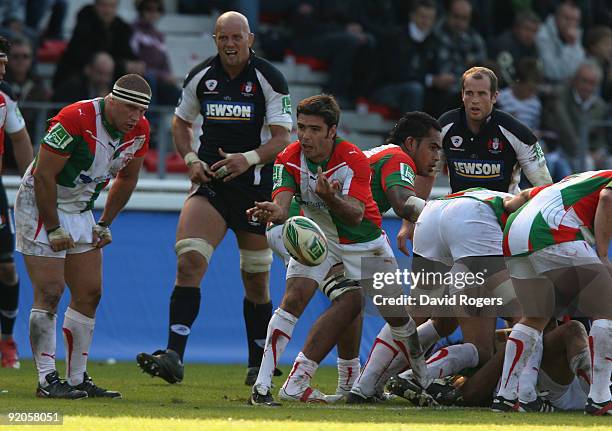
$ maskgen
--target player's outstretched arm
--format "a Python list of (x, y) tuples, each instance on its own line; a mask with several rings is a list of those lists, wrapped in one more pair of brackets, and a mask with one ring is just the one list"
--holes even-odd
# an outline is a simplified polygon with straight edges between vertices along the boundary
[(128, 164), (119, 171), (111, 186), (103, 212), (100, 218), (100, 222), (104, 222), (106, 225), (110, 225), (120, 211), (124, 208), (137, 184), (138, 178), (144, 160), (143, 156), (131, 159)]
[(398, 186), (388, 187), (386, 192), (386, 196), (393, 208), (395, 213), (400, 217), (408, 220), (413, 223), (416, 222), (426, 203), (424, 200), (416, 196), (414, 191), (404, 187)]
[(511, 213), (517, 210), (529, 200), (531, 196), (530, 196), (533, 189), (529, 188), (531, 189), (526, 189), (522, 191), (518, 194), (512, 197), (505, 198), (503, 202), (504, 208), (506, 212)]
[(598, 256), (608, 262), (608, 251), (610, 242), (612, 238), (612, 188), (608, 187), (603, 189), (600, 193), (598, 205), (596, 210), (594, 224), (596, 248)]
[(286, 190), (278, 193), (274, 198), (274, 202), (255, 202), (255, 206), (246, 211), (248, 217), (253, 220), (257, 220), (265, 223), (270, 222), (277, 224), (282, 224), (287, 220), (290, 206), (294, 193), (291, 191)]
[(20, 176), (24, 174), (33, 159), (33, 149), (30, 137), (25, 126), (22, 129), (14, 133), (9, 134), (13, 146), (14, 156)]

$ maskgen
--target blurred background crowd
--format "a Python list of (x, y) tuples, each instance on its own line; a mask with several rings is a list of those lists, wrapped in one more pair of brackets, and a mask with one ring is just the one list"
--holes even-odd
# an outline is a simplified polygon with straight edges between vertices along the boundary
[[(500, 79), (500, 91), (496, 106), (519, 118), (535, 131), (545, 147), (550, 170), (555, 180), (583, 167), (587, 169), (612, 168), (612, 128), (604, 125), (612, 119), (610, 108), (612, 97), (612, 0), (194, 0), (98, 0), (80, 3), (73, 17), (74, 0), (6, 0), (0, 3), (0, 33), (12, 41), (6, 78), (18, 101), (67, 103), (108, 94), (114, 78), (126, 72), (143, 74), (153, 87), (155, 106), (174, 106), (178, 100), (183, 77), (174, 70), (166, 40), (167, 32), (157, 26), (164, 14), (202, 19), (200, 34), (211, 35), (214, 18), (225, 10), (237, 10), (246, 15), (256, 36), (255, 52), (268, 60), (286, 65), (301, 64), (323, 77), (319, 89), (337, 96), (343, 110), (361, 115), (374, 114), (389, 122), (405, 111), (423, 110), (435, 116), (460, 105), (460, 77), (472, 65), (484, 65), (494, 70)], [(39, 110), (26, 107), (21, 108), (30, 132), (41, 120)], [(588, 158), (579, 161), (579, 148), (586, 141)], [(294, 105), (298, 102), (292, 91)]]

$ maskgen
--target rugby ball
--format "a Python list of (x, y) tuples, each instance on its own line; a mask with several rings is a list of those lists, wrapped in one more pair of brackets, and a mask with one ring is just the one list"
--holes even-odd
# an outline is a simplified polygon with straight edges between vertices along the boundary
[(289, 254), (301, 264), (309, 266), (316, 266), (322, 263), (326, 259), (328, 251), (327, 240), (323, 232), (315, 222), (308, 218), (301, 216), (295, 216), (290, 218), (284, 223), (282, 234), (283, 242)]

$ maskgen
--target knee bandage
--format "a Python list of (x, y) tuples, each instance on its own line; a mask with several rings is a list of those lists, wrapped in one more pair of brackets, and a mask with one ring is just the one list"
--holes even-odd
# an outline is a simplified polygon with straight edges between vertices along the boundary
[(319, 290), (332, 301), (348, 291), (360, 289), (360, 286), (358, 282), (354, 280), (350, 280), (346, 279), (343, 272), (338, 272), (340, 273), (331, 274), (319, 284)]
[(250, 250), (240, 249), (240, 269), (248, 273), (258, 273), (269, 272), (273, 259), (273, 255), (272, 250), (268, 248), (269, 249), (257, 250)]
[(175, 245), (175, 251), (178, 257), (179, 256), (190, 251), (194, 251), (199, 253), (209, 262), (214, 250), (213, 246), (205, 240), (200, 238), (187, 238), (177, 241)]

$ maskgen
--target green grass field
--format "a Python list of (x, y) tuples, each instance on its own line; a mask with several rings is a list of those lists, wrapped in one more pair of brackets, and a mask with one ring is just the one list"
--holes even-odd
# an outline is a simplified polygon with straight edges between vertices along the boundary
[[(494, 414), (484, 409), (417, 409), (400, 400), (395, 400), (383, 405), (370, 406), (330, 405), (307, 405), (299, 403), (284, 403), (282, 407), (274, 409), (248, 406), (246, 402), (250, 389), (243, 384), (244, 367), (232, 365), (187, 365), (185, 381), (178, 385), (169, 385), (162, 381), (141, 374), (135, 363), (119, 363), (115, 365), (104, 365), (92, 360), (88, 369), (95, 381), (102, 386), (122, 391), (123, 400), (104, 400), (90, 399), (75, 401), (36, 399), (35, 394), (36, 379), (32, 361), (24, 361), (20, 370), (0, 369), (0, 416), (11, 412), (57, 412), (64, 415), (64, 424), (60, 426), (22, 426), (14, 429), (89, 430), (126, 430), (133, 431), (142, 429), (185, 430), (263, 430), (267, 431), (370, 430), (466, 430), (490, 431), (513, 428), (544, 430), (565, 430), (569, 428), (612, 429), (612, 419), (587, 417), (581, 413), (529, 414)], [(324, 391), (331, 392), (335, 390), (336, 369), (322, 367), (317, 373), (315, 384)], [(275, 382), (278, 388), (284, 381), (281, 376)], [(285, 375), (290, 367), (284, 367)], [(0, 425), (0, 430), (8, 427)]]

